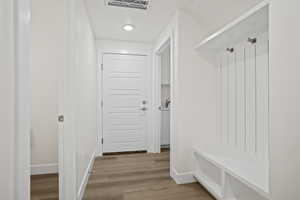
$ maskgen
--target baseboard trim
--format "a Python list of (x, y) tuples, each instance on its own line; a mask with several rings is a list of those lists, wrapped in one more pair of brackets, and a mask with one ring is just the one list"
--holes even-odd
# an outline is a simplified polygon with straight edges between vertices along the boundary
[(171, 176), (176, 183), (179, 184), (185, 184), (197, 182), (195, 178), (194, 177), (192, 172), (179, 173), (173, 168), (171, 171)]
[(81, 184), (78, 192), (77, 197), (78, 200), (82, 200), (85, 190), (86, 187), (89, 179), (90, 173), (92, 171), (94, 163), (97, 153), (97, 148), (96, 148), (92, 156), (88, 166), (84, 174), (84, 177)]
[(35, 175), (50, 174), (58, 173), (58, 163), (54, 163), (52, 164), (47, 164), (35, 165), (31, 165), (31, 175)]

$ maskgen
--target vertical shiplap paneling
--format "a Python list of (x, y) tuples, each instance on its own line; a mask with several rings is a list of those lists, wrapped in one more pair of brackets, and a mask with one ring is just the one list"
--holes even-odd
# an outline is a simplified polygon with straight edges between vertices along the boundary
[(227, 54), (228, 60), (228, 74), (227, 78), (228, 82), (228, 86), (227, 90), (228, 92), (228, 135), (227, 142), (228, 140), (228, 145), (232, 146), (236, 146), (235, 145), (236, 138), (235, 140), (236, 134), (236, 110), (235, 112), (236, 106), (236, 88), (235, 86), (236, 82), (236, 78), (235, 74), (236, 70), (235, 56), (235, 51), (231, 52), (228, 52), (228, 56)]
[(236, 68), (236, 72), (237, 78), (236, 82), (237, 94), (237, 101), (236, 105), (237, 111), (237, 120), (236, 124), (237, 130), (237, 145), (240, 150), (244, 151), (245, 150), (245, 146), (246, 140), (245, 141), (246, 134), (245, 136), (246, 131), (245, 116), (245, 68), (245, 44), (244, 43), (240, 44), (236, 47), (236, 62), (237, 60)]
[(220, 123), (220, 139), (222, 143), (236, 149), (242, 153), (248, 153), (260, 157), (265, 157), (268, 151), (269, 129), (268, 120), (269, 122), (268, 106), (269, 93), (268, 91), (269, 84), (268, 83), (269, 65), (268, 61), (269, 57), (267, 33), (257, 38), (257, 43), (254, 44), (244, 41), (234, 47), (234, 52), (223, 51), (220, 55), (219, 63), (220, 67), (219, 71), (220, 75)]
[(246, 151), (251, 153), (255, 153), (255, 136), (256, 124), (255, 125), (256, 118), (255, 120), (256, 112), (255, 114), (256, 108), (256, 104), (255, 106), (256, 98), (256, 89), (255, 91), (256, 85), (255, 81), (256, 77), (256, 72), (255, 68), (256, 63), (255, 58), (255, 44), (247, 44), (246, 47), (245, 55), (245, 59), (246, 81), (245, 80), (246, 85), (245, 90), (246, 88), (246, 93), (245, 91), (246, 97), (246, 129)]
[(229, 111), (228, 102), (228, 87), (229, 89), (228, 82), (228, 56), (227, 51), (223, 56), (222, 62), (223, 68), (222, 66), (223, 80), (222, 78), (223, 85), (222, 93), (223, 107), (222, 105), (223, 114), (222, 112), (223, 120), (223, 124), (222, 122), (223, 128), (223, 132), (222, 130), (223, 139), (222, 137), (223, 143), (223, 144), (227, 144), (228, 142), (228, 115)]
[(268, 154), (269, 126), (268, 122), (269, 120), (269, 111), (268, 107), (269, 93), (269, 78), (268, 80), (269, 72), (269, 63), (268, 44), (268, 40), (265, 36), (258, 38), (257, 49), (257, 57), (256, 61), (257, 65), (257, 151), (260, 156), (266, 157)]
[(217, 56), (218, 68), (218, 86), (217, 103), (218, 101), (217, 110), (217, 114), (218, 118), (217, 125), (217, 133), (219, 133), (219, 139), (220, 143), (223, 143), (223, 127), (224, 129), (223, 120), (223, 112), (224, 114), (223, 107), (223, 70), (223, 55), (219, 55)]

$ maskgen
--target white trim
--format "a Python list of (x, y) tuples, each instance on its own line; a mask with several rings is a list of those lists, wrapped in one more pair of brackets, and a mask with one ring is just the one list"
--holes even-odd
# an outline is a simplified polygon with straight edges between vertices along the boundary
[(48, 174), (53, 174), (58, 173), (58, 163), (52, 163), (54, 164), (49, 164), (33, 165), (31, 167), (31, 175), (35, 175)]
[(76, 0), (63, 0), (63, 8), (65, 9), (66, 25), (66, 31), (65, 35), (66, 43), (66, 62), (65, 66), (60, 71), (58, 79), (59, 82), (58, 87), (58, 115), (64, 115), (65, 121), (62, 123), (58, 123), (58, 133), (59, 137), (58, 139), (59, 143), (58, 147), (59, 161), (59, 200), (72, 200), (76, 199), (76, 191), (77, 193), (76, 182), (77, 173), (76, 152), (77, 149), (76, 144), (76, 136), (73, 130), (74, 124), (74, 109), (75, 107), (73, 99), (76, 93), (74, 85), (76, 85), (75, 82), (76, 73), (75, 69), (76, 63), (76, 45), (77, 43), (76, 32), (73, 31), (76, 30)]
[[(153, 101), (153, 116), (152, 120), (153, 128), (152, 126), (153, 136), (153, 148), (155, 153), (160, 153), (160, 123), (158, 115), (160, 115), (160, 111), (158, 109), (161, 103), (160, 100), (160, 61), (159, 63), (160, 58), (159, 54), (164, 47), (169, 43), (170, 45), (171, 54), (170, 58), (171, 62), (170, 71), (170, 86), (171, 98), (172, 104), (171, 102), (170, 117), (170, 169), (174, 169), (173, 168), (174, 164), (174, 159), (175, 155), (174, 154), (176, 146), (175, 147), (176, 128), (175, 117), (176, 107), (176, 103), (175, 99), (177, 86), (175, 80), (177, 80), (178, 69), (177, 52), (178, 54), (177, 43), (177, 39), (178, 35), (177, 32), (177, 28), (178, 14), (176, 13), (169, 25), (164, 32), (162, 32), (158, 39), (156, 43), (157, 45), (154, 47), (153, 60), (154, 65), (153, 70), (153, 95), (152, 93)], [(170, 174), (173, 174), (171, 170)]]
[(165, 46), (169, 41), (170, 47), (170, 74), (170, 86), (171, 97), (170, 122), (170, 176), (174, 179), (176, 183), (181, 184), (189, 182), (193, 180), (193, 176), (189, 173), (185, 174), (179, 174), (173, 169), (174, 165), (175, 150), (176, 146), (175, 144), (176, 132), (175, 114), (176, 112), (176, 103), (175, 99), (177, 86), (175, 80), (177, 80), (178, 72), (178, 62), (177, 57), (178, 51), (177, 47), (178, 37), (178, 13), (176, 13), (169, 25), (160, 35), (158, 40), (156, 42), (157, 45), (154, 47), (153, 60), (154, 65), (153, 70), (153, 95), (152, 93), (153, 101), (153, 116), (152, 121), (153, 125), (152, 129), (153, 133), (153, 148), (158, 154), (160, 151), (160, 122), (161, 121), (157, 122), (157, 117), (160, 113), (157, 107), (161, 105), (160, 98), (160, 73), (159, 66), (160, 68), (159, 55), (160, 52)]
[(30, 127), (31, 126), (30, 119), (31, 119), (30, 112), (31, 108), (30, 103), (30, 38), (31, 31), (30, 29), (31, 17), (31, 0), (14, 0), (14, 17), (15, 23), (14, 32), (15, 46), (15, 69), (16, 91), (15, 89), (16, 108), (15, 112), (16, 118), (15, 124), (16, 128), (15, 143), (15, 196), (15, 200), (30, 200)]
[(197, 182), (197, 181), (194, 177), (194, 176), (193, 172), (178, 173), (176, 170), (177, 169), (172, 168), (170, 174), (171, 176), (177, 184), (185, 184)]
[[(155, 153), (160, 153), (161, 147), (161, 119), (162, 121), (161, 115), (161, 111), (157, 109), (161, 106), (161, 69), (162, 65), (161, 54), (169, 45), (172, 50), (173, 47), (172, 42), (171, 44), (172, 36), (168, 36), (170, 37), (165, 38), (164, 42), (158, 48), (154, 53), (154, 68), (155, 78), (153, 82), (154, 92), (153, 96), (154, 98), (153, 102), (154, 102), (153, 106), (153, 110), (154, 116), (152, 120), (154, 125), (153, 130), (153, 136), (154, 140), (153, 147)], [(171, 72), (173, 68), (172, 61), (171, 61), (170, 62), (170, 77), (172, 76)], [(170, 60), (173, 58), (172, 53), (172, 51), (170, 53)], [(172, 91), (173, 87), (171, 82), (171, 86), (170, 90)], [(171, 93), (171, 103), (172, 101), (172, 97), (173, 95)], [(170, 147), (172, 146), (170, 143)]]
[[(154, 77), (152, 85), (153, 85), (153, 112), (152, 125), (153, 123), (152, 131), (151, 129), (152, 133), (153, 146), (152, 148), (154, 153), (160, 153), (161, 151), (161, 122), (162, 118), (161, 115), (161, 111), (157, 109), (161, 106), (161, 79), (162, 75), (161, 72), (162, 62), (161, 55), (166, 48), (168, 47), (173, 48), (172, 42), (171, 44), (172, 38), (172, 32), (170, 32), (164, 39), (156, 49), (154, 52), (153, 57), (154, 55), (153, 62), (153, 71)], [(171, 76), (171, 70), (173, 67), (172, 63), (175, 63), (171, 61), (173, 57), (172, 54), (172, 50), (170, 52), (170, 78)], [(170, 90), (172, 91), (172, 83), (171, 86)], [(171, 96), (171, 102), (172, 100), (172, 94)], [(169, 146), (171, 149), (171, 144)]]
[(98, 55), (98, 48), (96, 43), (96, 50), (97, 56), (96, 54), (97, 60), (97, 99), (98, 105), (97, 107), (99, 108), (97, 114), (97, 147), (97, 156), (103, 156), (102, 145), (102, 137), (103, 127), (102, 122), (103, 118), (102, 107), (102, 75), (103, 77), (102, 70), (102, 62), (103, 58)]
[(269, 6), (269, 0), (265, 0), (263, 1), (244, 14), (237, 18), (233, 21), (221, 29), (217, 31), (211, 35), (201, 41), (195, 48), (198, 51), (205, 45), (216, 38), (220, 37), (221, 35), (237, 26), (238, 25), (246, 19), (265, 7)]
[(97, 146), (93, 154), (92, 155), (91, 159), (87, 168), (84, 174), (84, 176), (81, 184), (80, 185), (77, 196), (77, 200), (81, 200), (82, 199), (88, 182), (91, 172), (93, 168), (95, 159), (98, 151), (98, 147)]
[(159, 48), (159, 49), (156, 50), (156, 53), (159, 54), (163, 53), (170, 45), (171, 47), (171, 37), (167, 37), (164, 41)]

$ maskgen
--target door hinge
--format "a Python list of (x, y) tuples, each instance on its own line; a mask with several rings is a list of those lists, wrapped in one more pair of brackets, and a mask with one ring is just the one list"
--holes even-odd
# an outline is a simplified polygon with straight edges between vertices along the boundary
[(104, 139), (102, 138), (101, 140), (101, 144), (104, 144)]
[(104, 68), (104, 65), (102, 63), (101, 65), (101, 69), (103, 72)]

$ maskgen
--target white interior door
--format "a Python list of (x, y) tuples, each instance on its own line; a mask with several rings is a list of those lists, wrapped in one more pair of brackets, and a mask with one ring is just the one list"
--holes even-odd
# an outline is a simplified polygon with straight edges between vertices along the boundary
[(148, 103), (147, 96), (147, 78), (146, 74), (147, 68), (147, 56), (111, 54), (104, 54), (103, 57), (103, 153), (134, 151), (146, 150), (146, 124)]

